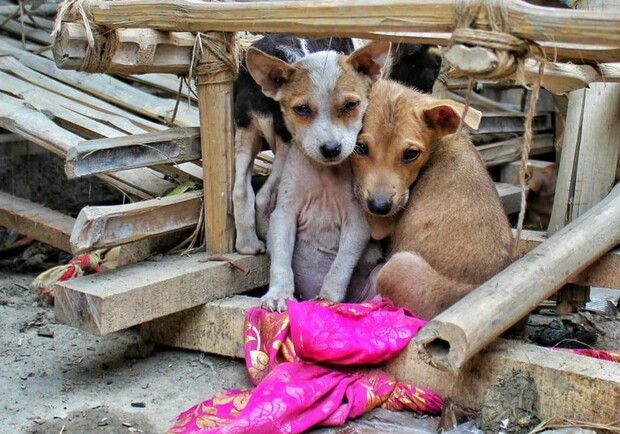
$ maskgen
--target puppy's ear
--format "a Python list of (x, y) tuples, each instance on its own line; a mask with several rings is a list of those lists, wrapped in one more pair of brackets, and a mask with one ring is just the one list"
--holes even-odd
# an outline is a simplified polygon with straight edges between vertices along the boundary
[[(458, 103), (451, 100), (440, 100), (427, 107), (423, 110), (424, 118), (429, 126), (441, 135), (448, 135), (456, 132), (465, 108), (463, 104)], [(464, 124), (473, 130), (477, 130), (482, 116), (481, 112), (469, 106), (466, 116), (464, 120)]]
[(282, 60), (267, 54), (255, 48), (250, 48), (246, 55), (246, 64), (249, 72), (253, 79), (261, 86), (263, 93), (277, 101), (281, 100), (281, 90), (290, 80), (296, 68)]
[(350, 54), (347, 60), (357, 71), (368, 76), (374, 81), (381, 77), (381, 72), (384, 65), (386, 64), (390, 50), (391, 42), (383, 41), (374, 41)]

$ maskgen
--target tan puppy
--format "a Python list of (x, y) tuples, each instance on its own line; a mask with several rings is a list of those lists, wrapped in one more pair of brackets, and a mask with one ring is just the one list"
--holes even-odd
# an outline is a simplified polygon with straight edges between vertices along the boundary
[[(356, 195), (368, 214), (373, 239), (391, 238), (387, 263), (373, 273), (372, 283), (376, 291), (393, 299), (396, 304), (408, 306), (422, 318), (430, 319), (510, 263), (513, 240), (511, 231), (495, 188), (477, 151), (465, 134), (455, 135), (464, 106), (448, 100), (439, 100), (391, 81), (378, 81), (372, 88), (368, 108), (353, 160)], [(473, 110), (465, 123), (477, 127), (480, 113)]]

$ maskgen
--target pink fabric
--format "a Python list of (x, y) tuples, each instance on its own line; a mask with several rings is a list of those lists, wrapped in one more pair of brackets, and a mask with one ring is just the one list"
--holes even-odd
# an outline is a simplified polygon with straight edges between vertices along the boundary
[(562, 349), (559, 351), (570, 352), (574, 354), (581, 355), (608, 361), (616, 362), (620, 362), (620, 351), (599, 350), (593, 349)]
[(376, 365), (395, 357), (425, 323), (385, 299), (377, 298), (369, 302), (360, 304), (338, 304), (322, 301), (288, 302), (288, 313), (274, 313), (255, 308), (249, 310), (246, 319), (245, 352), (246, 365), (251, 379), (258, 386), (252, 391), (227, 391), (180, 414), (170, 433), (300, 433), (316, 425), (338, 426), (379, 406), (393, 410), (407, 409), (425, 413), (439, 413), (443, 405), (443, 399), (433, 391), (398, 382), (391, 376), (377, 369), (361, 369), (360, 365)]

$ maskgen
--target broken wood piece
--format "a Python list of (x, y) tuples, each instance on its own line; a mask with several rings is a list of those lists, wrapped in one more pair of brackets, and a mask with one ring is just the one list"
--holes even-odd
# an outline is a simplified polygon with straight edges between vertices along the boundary
[[(516, 341), (499, 339), (475, 357), (459, 374), (453, 374), (432, 368), (421, 360), (414, 345), (410, 344), (398, 357), (387, 364), (387, 370), (400, 381), (430, 388), (468, 408), (479, 408), (487, 390), (495, 384), (499, 378), (510, 373), (514, 369), (523, 370), (532, 376), (538, 389), (540, 417), (562, 416), (589, 422), (606, 423), (615, 421), (620, 403), (620, 364), (571, 354)], [(160, 344), (216, 354), (221, 356), (243, 358), (245, 319), (248, 308), (260, 306), (260, 298), (237, 295), (232, 297), (218, 300), (144, 324), (141, 330), (142, 336)]]
[(577, 275), (620, 242), (620, 185), (617, 185), (605, 199), (551, 237), (546, 241), (477, 288), (429, 322), (415, 338), (423, 359), (432, 366), (452, 372), (458, 372), (468, 360), (489, 344), (498, 336), (519, 321), (554, 293), (572, 277)]
[(265, 285), (268, 281), (268, 261), (266, 255), (252, 256), (244, 256), (236, 254), (225, 255), (232, 261), (250, 271), (247, 275), (237, 270), (231, 269), (225, 262), (200, 262), (207, 254), (201, 253), (189, 256), (167, 256), (157, 261), (147, 261), (127, 266), (105, 273), (81, 277), (54, 285), (55, 303), (55, 313), (58, 321), (97, 335), (104, 335), (215, 300), (236, 294)]
[[(113, 45), (114, 49), (99, 62), (97, 72), (103, 72), (119, 74), (161, 73), (186, 74), (191, 64), (195, 35), (188, 32), (163, 32), (146, 28), (138, 29), (117, 29), (108, 33), (95, 35), (99, 38), (113, 39)], [(87, 35), (82, 23), (74, 22), (64, 22), (61, 27), (53, 46), (54, 59), (60, 69), (83, 70), (86, 62), (93, 62), (92, 55), (88, 53), (89, 48)]]
[(76, 219), (46, 207), (18, 197), (0, 191), (0, 226), (14, 229), (21, 234), (48, 244), (54, 247), (67, 252), (71, 252), (69, 238)]
[(71, 236), (71, 251), (76, 254), (101, 248), (117, 246), (150, 237), (178, 231), (196, 226), (202, 204), (202, 192), (191, 192), (173, 196), (168, 196), (122, 205), (100, 206), (86, 206), (80, 212), (76, 220)]
[(200, 135), (199, 128), (174, 128), (160, 132), (86, 141), (69, 150), (65, 165), (65, 173), (69, 179), (133, 168), (160, 164), (181, 163), (200, 159), (201, 155), (200, 146)]

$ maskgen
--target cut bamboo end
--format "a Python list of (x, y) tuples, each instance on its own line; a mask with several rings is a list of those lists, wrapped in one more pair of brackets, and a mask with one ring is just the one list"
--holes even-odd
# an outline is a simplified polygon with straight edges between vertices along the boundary
[(484, 348), (502, 333), (518, 322), (566, 283), (584, 270), (596, 260), (620, 242), (620, 185), (617, 185), (605, 199), (531, 251), (432, 320), (418, 335), (415, 339), (422, 357), (429, 365), (452, 372), (458, 372), (468, 360)]

